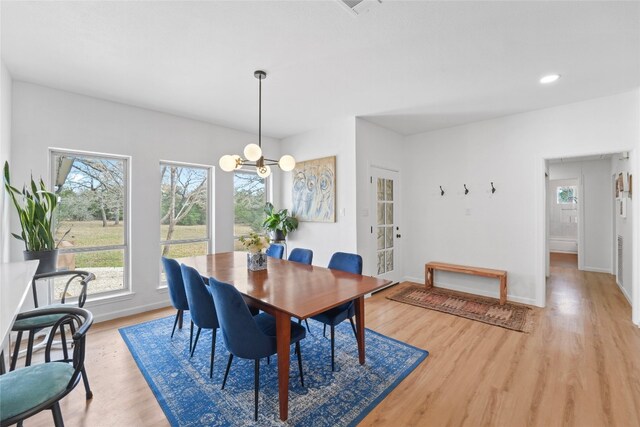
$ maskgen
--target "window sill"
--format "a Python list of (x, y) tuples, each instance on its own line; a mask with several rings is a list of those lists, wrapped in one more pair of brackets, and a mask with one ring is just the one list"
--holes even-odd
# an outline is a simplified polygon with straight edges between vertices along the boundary
[(168, 292), (168, 287), (166, 283), (161, 283), (156, 289), (157, 292), (160, 293), (164, 293)]
[(93, 298), (89, 297), (86, 302), (85, 306), (91, 307), (96, 306), (113, 303), (114, 302), (129, 300), (134, 298), (135, 292), (126, 291), (120, 293), (102, 296), (98, 296)]

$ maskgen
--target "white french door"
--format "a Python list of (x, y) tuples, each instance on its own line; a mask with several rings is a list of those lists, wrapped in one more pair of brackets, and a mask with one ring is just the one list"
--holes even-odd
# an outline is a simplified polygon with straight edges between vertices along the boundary
[(398, 264), (399, 254), (399, 246), (401, 235), (399, 223), (400, 215), (399, 192), (399, 172), (380, 168), (371, 167), (371, 199), (373, 203), (372, 210), (373, 214), (371, 232), (375, 241), (373, 245), (374, 255), (373, 259), (375, 264), (373, 274), (377, 277), (397, 282), (403, 277)]

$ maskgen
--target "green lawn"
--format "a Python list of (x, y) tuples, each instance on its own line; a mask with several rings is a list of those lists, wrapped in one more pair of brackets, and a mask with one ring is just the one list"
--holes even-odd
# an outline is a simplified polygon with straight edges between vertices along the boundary
[[(124, 243), (124, 225), (122, 221), (118, 226), (110, 222), (104, 228), (101, 221), (61, 221), (56, 234), (56, 239), (60, 239), (67, 230), (71, 229), (61, 247), (83, 247), (120, 245)], [(123, 250), (114, 250), (89, 253), (80, 253), (74, 254), (76, 269), (96, 267), (123, 267)], [(177, 258), (208, 253), (206, 242), (175, 244), (170, 246), (169, 257)], [(178, 240), (206, 237), (206, 225), (195, 225), (193, 226), (177, 226), (171, 240)], [(247, 225), (236, 225), (234, 231), (235, 236), (246, 235), (251, 231), (251, 227)], [(158, 241), (165, 240), (168, 226), (164, 225), (159, 229)], [(243, 250), (237, 239), (234, 242), (234, 250)], [(162, 250), (159, 246), (159, 256)]]

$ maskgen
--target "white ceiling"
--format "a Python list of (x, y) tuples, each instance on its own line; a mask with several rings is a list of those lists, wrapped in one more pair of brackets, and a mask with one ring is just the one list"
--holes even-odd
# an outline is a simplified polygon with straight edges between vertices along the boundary
[[(622, 92), (640, 86), (640, 2), (428, 2), (387, 0), (366, 14), (354, 16), (336, 1), (141, 2), (1, 2), (1, 55), (13, 78), (194, 118), (253, 132), (257, 131), (257, 84), (252, 71), (261, 68), (269, 73), (263, 89), (263, 128), (265, 134), (279, 138), (321, 126), (331, 120), (356, 115), (405, 134), (409, 134)], [(556, 84), (541, 86), (537, 79), (550, 71), (564, 75)]]

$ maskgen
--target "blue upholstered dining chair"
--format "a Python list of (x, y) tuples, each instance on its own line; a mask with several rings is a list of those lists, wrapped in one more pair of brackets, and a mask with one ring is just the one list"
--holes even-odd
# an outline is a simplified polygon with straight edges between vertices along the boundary
[[(355, 309), (352, 300), (312, 317), (314, 319), (324, 324), (323, 336), (327, 325), (330, 325), (331, 350), (331, 365), (332, 371), (335, 371), (335, 337), (334, 332), (335, 326), (347, 319), (350, 321), (354, 334), (357, 337), (355, 326), (353, 322), (353, 318), (355, 314)], [(356, 274), (362, 274), (362, 259), (361, 255), (339, 252), (333, 254), (328, 266), (329, 269), (334, 269)]]
[(298, 248), (294, 248), (289, 255), (288, 260), (291, 261), (300, 263), (308, 265), (312, 265), (313, 255), (313, 251), (309, 249)]
[[(313, 258), (313, 251), (309, 249), (299, 248), (294, 248), (289, 255), (288, 260), (294, 262), (303, 263), (301, 264), (311, 265)], [(307, 319), (305, 319), (306, 328), (310, 333), (310, 328)], [(301, 323), (301, 320), (298, 321)]]
[[(231, 285), (209, 278), (209, 290), (212, 294), (218, 315), (224, 342), (230, 353), (221, 389), (224, 389), (229, 372), (234, 356), (254, 360), (254, 420), (258, 420), (259, 370), (259, 360), (277, 353), (276, 328), (276, 321), (274, 317), (266, 313), (262, 313), (256, 316), (252, 316), (241, 294)], [(305, 328), (291, 321), (291, 344), (295, 344), (295, 351), (298, 357), (298, 364), (301, 384), (304, 387), (300, 342), (306, 335)]]
[(266, 255), (270, 257), (282, 259), (284, 254), (284, 246), (279, 244), (271, 244), (267, 250), (266, 251)]
[(4, 427), (15, 424), (22, 425), (22, 421), (44, 410), (51, 410), (53, 415), (53, 423), (56, 427), (60, 427), (64, 425), (59, 401), (72, 391), (84, 375), (85, 341), (86, 334), (93, 321), (92, 313), (84, 309), (66, 305), (18, 314), (17, 319), (24, 320), (41, 316), (54, 316), (58, 319), (53, 323), (53, 330), (66, 329), (71, 333), (74, 342), (72, 358), (67, 360), (51, 361), (51, 350), (55, 334), (49, 334), (45, 348), (45, 363), (33, 365), (17, 369), (0, 376), (0, 426)]
[(193, 268), (182, 264), (181, 271), (192, 320), (197, 328), (196, 336), (191, 349), (190, 357), (193, 357), (197, 344), (201, 329), (212, 329), (212, 340), (209, 377), (212, 378), (215, 350), (216, 336), (216, 332), (219, 325), (214, 303), (202, 276)]
[[(184, 311), (189, 311), (189, 306), (186, 294), (185, 288), (179, 263), (173, 259), (162, 257), (162, 263), (166, 275), (169, 294), (172, 305), (177, 311), (172, 330), (171, 338), (173, 338), (176, 327), (182, 328), (182, 322)], [(193, 321), (190, 322), (190, 333), (189, 350), (191, 351), (192, 347), (193, 333)]]

